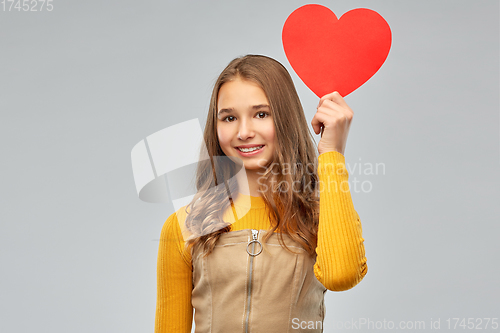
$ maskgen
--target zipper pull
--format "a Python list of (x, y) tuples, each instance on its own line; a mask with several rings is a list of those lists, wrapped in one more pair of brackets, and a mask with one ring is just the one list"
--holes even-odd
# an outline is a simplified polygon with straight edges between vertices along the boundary
[[(255, 229), (252, 229), (252, 240), (247, 244), (247, 248), (246, 249), (248, 254), (252, 256), (256, 256), (260, 254), (261, 253), (263, 248), (262, 245), (258, 239), (258, 235), (259, 231)], [(256, 243), (261, 246), (260, 247), (259, 251), (256, 253), (255, 252), (255, 244), (253, 243)], [(252, 249), (251, 253), (249, 250), (249, 246), (252, 245)]]

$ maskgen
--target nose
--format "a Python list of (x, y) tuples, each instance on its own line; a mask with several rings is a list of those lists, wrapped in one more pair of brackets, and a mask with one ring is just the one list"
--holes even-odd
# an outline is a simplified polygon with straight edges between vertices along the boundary
[(250, 138), (251, 138), (255, 135), (251, 121), (245, 120), (243, 120), (240, 125), (239, 128), (238, 138), (241, 140), (245, 141)]

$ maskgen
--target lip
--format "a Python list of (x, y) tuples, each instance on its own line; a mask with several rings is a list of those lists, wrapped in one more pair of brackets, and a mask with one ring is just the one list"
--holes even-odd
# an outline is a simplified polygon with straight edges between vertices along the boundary
[(244, 157), (248, 157), (252, 156), (257, 155), (263, 152), (266, 147), (265, 145), (246, 145), (242, 146), (238, 146), (242, 148), (247, 148), (259, 146), (262, 146), (262, 148), (251, 152), (248, 152), (246, 153), (239, 150), (238, 147), (235, 147), (235, 149), (240, 155)]
[(250, 144), (248, 145), (244, 145), (238, 146), (235, 148), (249, 148), (261, 146), (265, 146), (262, 144)]

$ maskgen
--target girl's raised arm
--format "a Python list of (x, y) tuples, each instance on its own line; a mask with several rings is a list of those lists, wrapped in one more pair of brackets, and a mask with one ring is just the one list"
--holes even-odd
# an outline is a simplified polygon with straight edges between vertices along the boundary
[(358, 215), (354, 208), (350, 192), (344, 154), (348, 133), (353, 116), (353, 112), (338, 92), (333, 92), (322, 97), (318, 105), (317, 112), (313, 118), (312, 123), (314, 133), (319, 134), (323, 130), (321, 139), (318, 145), (319, 157), (318, 173), (320, 184), (320, 207), (317, 254), (317, 260), (314, 268), (317, 279), (328, 289), (334, 291), (342, 291), (352, 288), (361, 281), (367, 272), (367, 268), (361, 223)]
[(348, 184), (348, 173), (345, 167), (344, 156), (335, 150), (319, 155), (319, 161), (318, 172), (320, 184), (320, 206), (318, 236), (318, 242), (316, 250), (317, 257), (314, 269), (317, 279), (328, 289), (334, 291), (342, 291), (350, 289), (359, 283), (367, 273), (367, 267), (361, 223), (358, 215), (354, 208)]

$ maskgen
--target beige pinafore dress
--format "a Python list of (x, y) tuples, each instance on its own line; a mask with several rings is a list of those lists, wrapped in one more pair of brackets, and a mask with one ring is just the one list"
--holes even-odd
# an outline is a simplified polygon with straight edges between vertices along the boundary
[(280, 245), (275, 232), (264, 245), (262, 239), (267, 230), (247, 229), (225, 233), (221, 235), (212, 253), (204, 258), (200, 250), (194, 250), (192, 254), (193, 272), (192, 304), (195, 311), (195, 333), (254, 333), (323, 332), (323, 322), (325, 314), (324, 299), (326, 288), (316, 279), (313, 267), (316, 259), (309, 255), (303, 247), (285, 234), (283, 240), (290, 249), (298, 254), (291, 253)]

